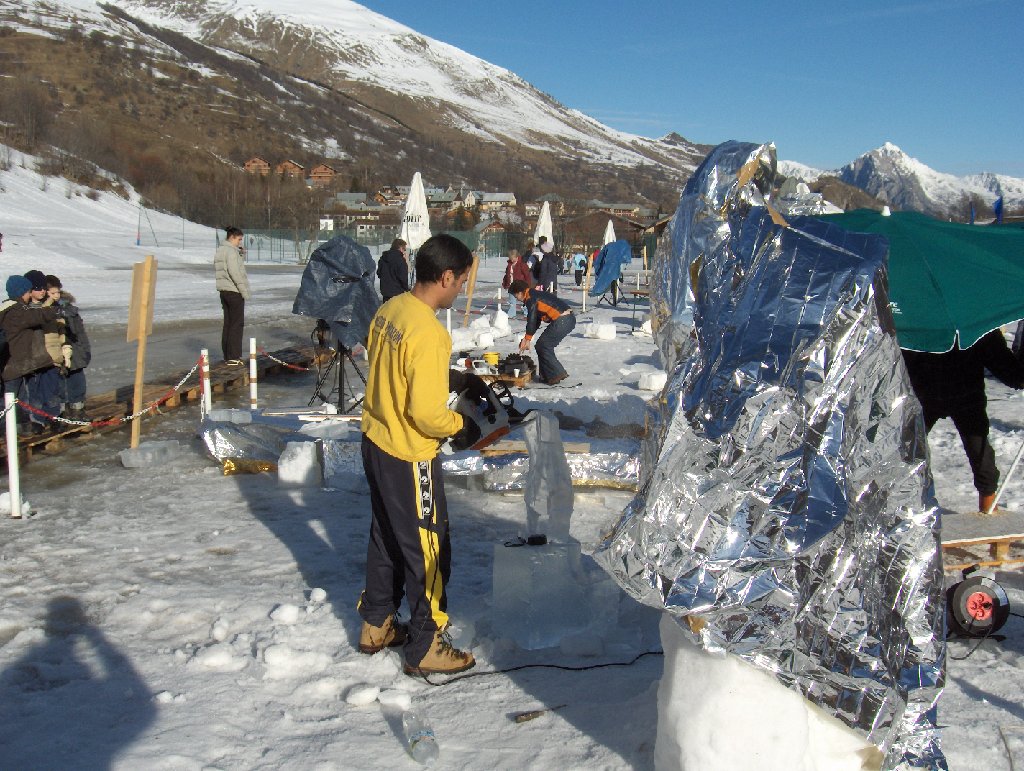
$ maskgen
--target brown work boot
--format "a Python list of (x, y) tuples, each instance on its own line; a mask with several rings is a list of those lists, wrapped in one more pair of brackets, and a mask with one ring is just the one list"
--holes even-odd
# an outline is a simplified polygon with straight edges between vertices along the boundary
[[(990, 493), (988, 494), (979, 494), (979, 513), (984, 514), (996, 514), (1003, 513), (1001, 509), (992, 507), (995, 501), (995, 493)], [(992, 509), (991, 513), (988, 509)]]
[(362, 627), (359, 645), (360, 652), (366, 654), (374, 654), (386, 647), (395, 647), (403, 645), (406, 641), (408, 634), (408, 629), (407, 625), (396, 620), (396, 616), (392, 613), (381, 626), (374, 626), (364, 621)]
[(424, 657), (418, 664), (412, 665), (406, 662), (404, 666), (404, 671), (406, 675), (422, 677), (431, 674), (455, 674), (472, 668), (475, 664), (475, 659), (471, 653), (457, 649), (452, 644), (446, 628), (435, 632), (431, 645)]

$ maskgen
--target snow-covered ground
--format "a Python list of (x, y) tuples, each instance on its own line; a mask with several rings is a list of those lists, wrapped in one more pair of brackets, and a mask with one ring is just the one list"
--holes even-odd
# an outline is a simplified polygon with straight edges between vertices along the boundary
[[(397, 652), (365, 657), (356, 651), (359, 621), (354, 607), (362, 584), (370, 505), (359, 469), (333, 476), (325, 488), (283, 488), (272, 474), (224, 476), (194, 438), (199, 415), (192, 406), (144, 423), (144, 440), (179, 439), (185, 448), (177, 461), (144, 469), (124, 469), (116, 458), (128, 435), (111, 434), (25, 466), (21, 485), (35, 515), (22, 521), (0, 518), (0, 765), (6, 768), (233, 769), (414, 768), (401, 740), (401, 706), (408, 701), (434, 724), (444, 768), (652, 768), (660, 656), (649, 655), (628, 666), (572, 671), (536, 668), (494, 675), (487, 672), (539, 662), (579, 667), (629, 660), (658, 646), (658, 612), (621, 599), (617, 633), (588, 651), (578, 643), (544, 651), (521, 651), (489, 614), (494, 547), (524, 529), (523, 495), (475, 492), (448, 484), (455, 560), (449, 606), (461, 639), (477, 655), (479, 676), (436, 687), (403, 676)], [(174, 347), (193, 356), (204, 344), (217, 351), (220, 311), (212, 275), (213, 232), (185, 223), (185, 247), (135, 247), (138, 208), (106, 194), (93, 202), (16, 166), (0, 175), (1, 257), (10, 274), (34, 268), (58, 274), (78, 297), (87, 324), (122, 332), (132, 264), (151, 251), (160, 261), (154, 347)], [(1024, 707), (1021, 703), (1024, 623), (1011, 617), (1004, 641), (987, 640), (964, 661), (950, 660), (948, 685), (938, 713), (952, 769), (1007, 769), (1024, 766)], [(586, 315), (618, 327), (615, 341), (584, 338), (581, 324), (559, 351), (578, 388), (528, 388), (517, 395), (518, 405), (553, 408), (584, 421), (639, 424), (647, 394), (636, 387), (640, 374), (658, 370), (652, 340), (631, 336), (630, 308), (602, 306)], [(957, 434), (946, 420), (929, 437), (939, 500), (945, 509), (968, 512), (977, 502)], [(255, 268), (247, 336), (286, 325), (300, 270)], [(620, 490), (577, 491), (572, 531), (588, 553), (630, 497)], [(1024, 437), (1024, 399), (993, 382), (990, 388), (994, 446), (1004, 474)], [(280, 406), (305, 404), (314, 387), (311, 375), (293, 375), (263, 385), (261, 402)], [(128, 384), (134, 359), (112, 347), (100, 350), (93, 366)], [(475, 297), (493, 302), (502, 263), (483, 264)], [(1024, 596), (1021, 574), (1000, 573), (1017, 610)], [(1024, 510), (1024, 480), (1011, 483), (1003, 504)], [(361, 707), (347, 701), (367, 685), (381, 690), (381, 699)], [(534, 720), (516, 724), (513, 712), (562, 706)], [(182, 222), (150, 213), (156, 228), (181, 233)], [(499, 339), (493, 349), (511, 353), (519, 335)], [(216, 406), (242, 405), (248, 394), (225, 395)], [(963, 657), (975, 645), (953, 641), (950, 654)]]

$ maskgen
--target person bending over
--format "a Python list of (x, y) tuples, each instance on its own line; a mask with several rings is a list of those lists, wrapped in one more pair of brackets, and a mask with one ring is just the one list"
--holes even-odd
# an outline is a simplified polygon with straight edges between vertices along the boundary
[(525, 305), (527, 321), (525, 334), (519, 346), (519, 351), (524, 352), (529, 349), (530, 343), (543, 321), (549, 325), (537, 340), (535, 345), (538, 358), (539, 376), (541, 381), (549, 385), (554, 385), (568, 378), (566, 370), (555, 355), (555, 349), (574, 328), (576, 321), (569, 304), (550, 293), (530, 288), (525, 281), (513, 281), (509, 288), (509, 292)]

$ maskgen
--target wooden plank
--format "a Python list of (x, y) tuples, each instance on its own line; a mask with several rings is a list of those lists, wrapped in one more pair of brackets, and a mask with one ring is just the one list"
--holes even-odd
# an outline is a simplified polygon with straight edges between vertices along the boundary
[[(501, 440), (480, 451), (481, 455), (489, 456), (496, 455), (517, 454), (515, 453), (525, 454), (527, 450), (526, 442), (521, 440)], [(564, 451), (568, 453), (585, 454), (590, 452), (591, 448), (590, 443), (584, 442), (568, 442), (563, 445)]]
[[(19, 449), (26, 461), (39, 451), (54, 454), (73, 444), (88, 440), (99, 434), (130, 428), (129, 423), (119, 422), (112, 425), (75, 426), (57, 422), (55, 428), (41, 435), (19, 438)], [(85, 410), (87, 419), (92, 422), (118, 421), (135, 412), (132, 385), (122, 387), (87, 398)], [(212, 367), (211, 378), (217, 373), (220, 382), (213, 390), (220, 393), (248, 384), (248, 368), (230, 367), (221, 363)], [(140, 409), (165, 396), (186, 374), (187, 370), (164, 377), (162, 384), (144, 384), (140, 401)], [(315, 356), (312, 345), (282, 349), (271, 353), (274, 358), (298, 366), (309, 368)], [(185, 384), (160, 407), (164, 410), (169, 410), (200, 399), (202, 394), (196, 371), (195, 380)], [(260, 378), (284, 372), (292, 373), (296, 371), (276, 362), (267, 355), (260, 355), (256, 361)], [(0, 458), (6, 458), (6, 442), (0, 439)]]
[(497, 382), (505, 383), (507, 385), (517, 387), (521, 389), (532, 380), (532, 372), (528, 370), (518, 377), (506, 374), (480, 374), (481, 379), (488, 383)]

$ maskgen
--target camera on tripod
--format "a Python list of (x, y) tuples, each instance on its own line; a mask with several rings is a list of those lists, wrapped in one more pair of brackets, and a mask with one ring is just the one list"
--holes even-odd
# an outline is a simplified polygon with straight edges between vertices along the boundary
[[(371, 321), (381, 303), (374, 285), (375, 263), (368, 249), (346, 236), (338, 235), (323, 244), (312, 253), (304, 271), (292, 310), (294, 314), (316, 318), (316, 324), (311, 337), (315, 346), (333, 352), (329, 363), (318, 371), (317, 385), (309, 405), (319, 399), (326, 403), (336, 403), (339, 412), (350, 413), (362, 403), (362, 397), (353, 389), (353, 381), (345, 373), (350, 366), (366, 386), (366, 377), (352, 356), (353, 349), (367, 341)], [(337, 367), (337, 385), (324, 392), (328, 379)]]

